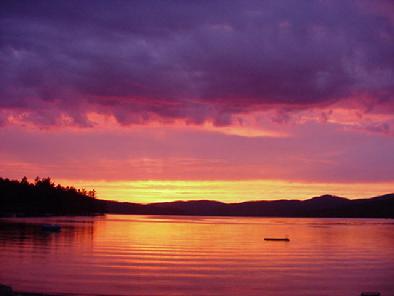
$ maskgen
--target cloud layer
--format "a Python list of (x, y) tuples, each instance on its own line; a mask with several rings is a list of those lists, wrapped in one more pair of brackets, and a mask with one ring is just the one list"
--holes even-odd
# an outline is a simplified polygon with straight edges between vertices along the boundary
[[(53, 126), (61, 124), (91, 126), (90, 112), (112, 116), (121, 124), (143, 124), (154, 120), (165, 121), (182, 120), (188, 123), (201, 124), (208, 121), (218, 126), (231, 125), (237, 115), (259, 111), (276, 110), (279, 122), (294, 112), (319, 108), (325, 111), (339, 104), (341, 108), (356, 109), (363, 113), (394, 114), (394, 58), (394, 4), (389, 1), (218, 1), (199, 2), (179, 1), (33, 1), (2, 1), (0, 7), (0, 126), (16, 121), (29, 122), (41, 126)], [(369, 125), (370, 131), (391, 129), (388, 123), (379, 122)]]

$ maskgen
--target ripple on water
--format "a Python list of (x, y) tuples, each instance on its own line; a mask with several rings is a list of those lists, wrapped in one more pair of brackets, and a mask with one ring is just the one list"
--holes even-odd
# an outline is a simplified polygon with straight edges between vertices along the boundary
[[(105, 217), (43, 218), (28, 218), (0, 221), (0, 282), (11, 285), (18, 290), (59, 293), (60, 292), (91, 295), (284, 295), (357, 295), (364, 290), (379, 290), (384, 295), (394, 295), (394, 248), (393, 223), (387, 220), (343, 219), (314, 219), (191, 217), (110, 216)], [(50, 234), (40, 231), (39, 223), (55, 223), (62, 224), (62, 232)], [(289, 243), (263, 241), (265, 236), (288, 236), (292, 239)]]

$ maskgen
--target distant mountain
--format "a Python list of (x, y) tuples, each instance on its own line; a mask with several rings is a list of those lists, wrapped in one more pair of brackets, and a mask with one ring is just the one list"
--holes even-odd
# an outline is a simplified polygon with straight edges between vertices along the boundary
[(275, 216), (282, 217), (354, 217), (377, 218), (394, 218), (394, 194), (386, 194), (386, 195), (365, 199), (359, 199), (351, 200), (343, 197), (339, 197), (331, 195), (325, 195), (301, 201), (297, 200), (252, 201), (237, 203), (225, 203), (207, 200), (166, 202), (146, 204), (128, 203), (123, 203), (111, 201), (102, 201), (107, 213), (166, 215), (186, 215), (229, 216), (263, 216), (271, 217)]
[(54, 184), (50, 178), (36, 178), (34, 183), (28, 183), (26, 176), (19, 181), (0, 178), (0, 216), (28, 216), (71, 215), (92, 215), (106, 213), (159, 215), (196, 215), (217, 216), (298, 217), (350, 217), (381, 218), (394, 218), (394, 194), (388, 194), (367, 199), (358, 199), (352, 200), (342, 197), (330, 195), (324, 195), (305, 200), (294, 200), (252, 201), (236, 203), (226, 203), (208, 200), (179, 201), (144, 204), (100, 200), (95, 198), (95, 190), (89, 191)]

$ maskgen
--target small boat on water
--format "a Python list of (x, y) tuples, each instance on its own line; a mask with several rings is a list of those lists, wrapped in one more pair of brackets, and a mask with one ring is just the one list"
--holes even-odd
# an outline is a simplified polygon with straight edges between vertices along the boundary
[(42, 223), (41, 228), (43, 231), (52, 232), (57, 232), (61, 231), (61, 226), (57, 224), (43, 224)]
[(264, 238), (265, 241), (283, 241), (288, 242), (291, 240), (288, 238)]

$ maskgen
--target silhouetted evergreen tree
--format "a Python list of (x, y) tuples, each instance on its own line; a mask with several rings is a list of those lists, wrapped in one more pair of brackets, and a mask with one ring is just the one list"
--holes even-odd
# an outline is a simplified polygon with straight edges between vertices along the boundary
[(77, 190), (73, 187), (64, 187), (60, 185), (55, 186), (50, 178), (44, 178), (36, 177), (33, 183), (29, 183), (26, 177), (22, 177), (21, 181), (0, 178), (0, 215), (17, 215), (26, 216), (49, 215), (89, 215), (103, 212), (102, 203), (95, 199), (95, 191)]

